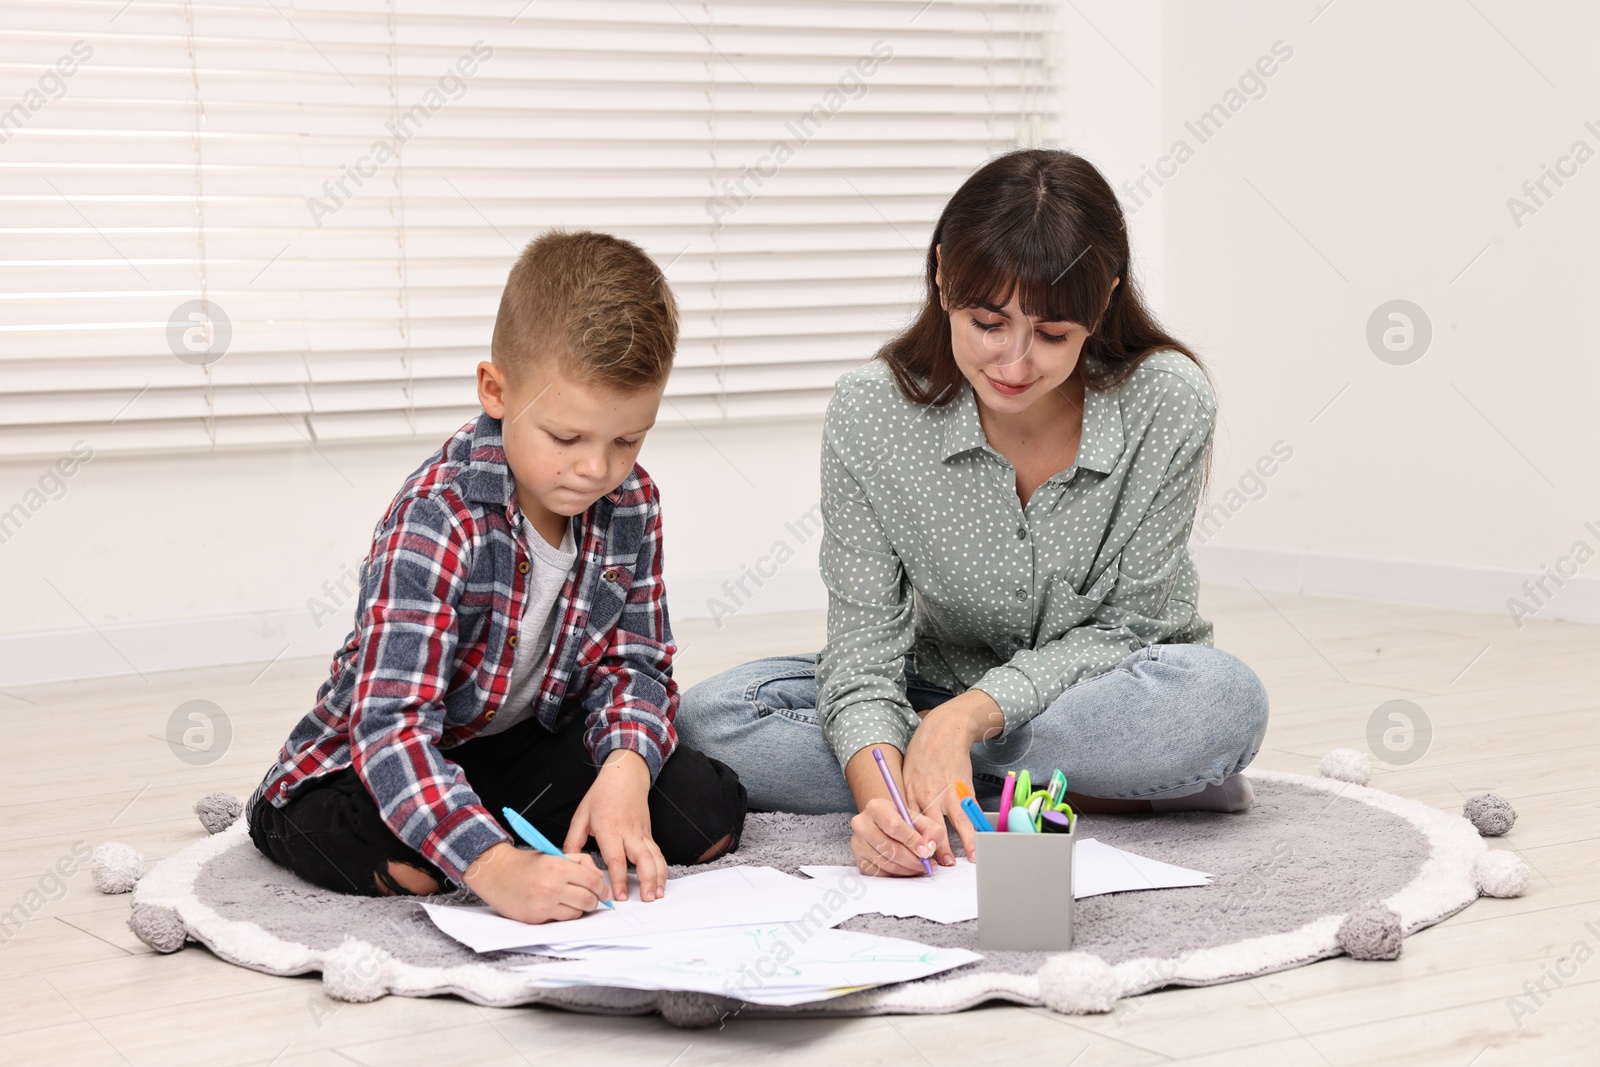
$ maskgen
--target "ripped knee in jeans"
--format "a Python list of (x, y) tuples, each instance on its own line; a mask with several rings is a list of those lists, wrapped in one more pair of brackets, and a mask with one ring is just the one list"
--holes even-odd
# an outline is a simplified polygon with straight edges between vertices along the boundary
[(733, 850), (737, 843), (734, 834), (730, 833), (725, 835), (699, 856), (696, 862), (701, 863), (709, 862), (718, 858)]
[(435, 879), (420, 868), (397, 861), (388, 861), (385, 867), (374, 872), (374, 881), (381, 895), (432, 895), (441, 891), (441, 887)]

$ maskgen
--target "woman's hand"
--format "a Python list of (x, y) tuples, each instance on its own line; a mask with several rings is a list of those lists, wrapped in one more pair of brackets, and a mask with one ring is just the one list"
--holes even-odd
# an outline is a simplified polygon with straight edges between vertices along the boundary
[(649, 769), (643, 757), (627, 749), (612, 750), (576, 810), (562, 849), (569, 853), (580, 851), (591, 835), (596, 840), (617, 900), (627, 900), (628, 861), (634, 864), (644, 902), (653, 900), (663, 895), (668, 871), (663, 855), (651, 836), (648, 796), (651, 785)]
[[(851, 848), (859, 870), (867, 875), (910, 876), (925, 875), (920, 859), (934, 856), (943, 865), (954, 863), (943, 819), (937, 815), (920, 814), (907, 802), (914, 821), (909, 826), (899, 814), (879, 773), (870, 746), (859, 751), (846, 763), (846, 779), (857, 801), (859, 813), (851, 819)], [(890, 745), (880, 745), (892, 775), (899, 777), (901, 753)]]
[(971, 745), (998, 734), (1003, 725), (1003, 713), (992, 698), (980, 690), (970, 690), (925, 713), (906, 750), (904, 765), (905, 797), (909, 810), (929, 813), (942, 823), (946, 817), (955, 828), (969, 860), (976, 859), (976, 831), (961, 808), (954, 782), (961, 781), (972, 784)]
[(926, 815), (915, 815), (913, 825), (908, 827), (889, 798), (873, 798), (851, 821), (852, 832), (851, 847), (858, 868), (864, 875), (921, 876), (927, 874), (921, 864), (921, 858), (937, 856), (939, 863), (948, 866), (954, 862), (942, 820)]
[(464, 883), (481, 899), (506, 918), (533, 924), (577, 918), (597, 908), (600, 901), (609, 897), (603, 877), (589, 856), (581, 853), (563, 858), (517, 848), (506, 841), (490, 847), (472, 863), (463, 876)]

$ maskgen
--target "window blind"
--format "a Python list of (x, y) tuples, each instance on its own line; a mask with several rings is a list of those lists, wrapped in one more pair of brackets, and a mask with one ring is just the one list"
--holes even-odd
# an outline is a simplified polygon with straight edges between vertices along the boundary
[(459, 0), (447, 6), (384, 0), (190, 2), (10, 0), (0, 10), (0, 274), (0, 455), (57, 455), (81, 438), (100, 450), (175, 450), (444, 436), (477, 412), (473, 369), (486, 355), (500, 288), (521, 245), (550, 226), (603, 229), (638, 241), (662, 267), (682, 306), (682, 340), (661, 421), (709, 421), (820, 412), (836, 375), (868, 358), (916, 301), (924, 246), (943, 200), (990, 154), (1047, 139), (1054, 100), (1046, 47), (1048, 4), (873, 0), (763, 2)]

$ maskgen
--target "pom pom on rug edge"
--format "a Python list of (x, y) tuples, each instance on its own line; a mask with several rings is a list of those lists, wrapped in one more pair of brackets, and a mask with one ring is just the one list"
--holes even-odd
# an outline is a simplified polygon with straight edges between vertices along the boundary
[(1403, 931), (1399, 915), (1380, 900), (1372, 899), (1347, 914), (1336, 931), (1336, 938), (1344, 952), (1355, 960), (1393, 960), (1400, 956), (1403, 944)]
[(1327, 753), (1319, 763), (1319, 772), (1324, 777), (1359, 785), (1366, 785), (1370, 779), (1372, 771), (1371, 759), (1366, 754), (1352, 748), (1337, 748)]
[(322, 967), (322, 979), (325, 994), (332, 999), (352, 1003), (367, 1003), (387, 995), (390, 988), (394, 959), (386, 950), (354, 938), (347, 938), (324, 956)]
[(176, 910), (169, 907), (147, 904), (135, 904), (129, 916), (128, 927), (139, 940), (158, 953), (167, 954), (183, 948), (187, 938), (187, 932), (182, 919)]
[(139, 851), (124, 843), (112, 841), (103, 843), (95, 847), (91, 855), (91, 881), (98, 891), (105, 894), (119, 894), (131, 891), (145, 872), (144, 858)]
[(1483, 837), (1502, 836), (1514, 826), (1516, 819), (1516, 811), (1509, 801), (1496, 793), (1481, 793), (1468, 798), (1463, 805), (1462, 813), (1474, 826)]
[(1101, 957), (1085, 952), (1073, 951), (1052, 955), (1038, 973), (1039, 995), (1045, 1006), (1060, 1014), (1098, 1014), (1112, 1011), (1121, 994), (1121, 983), (1113, 967)]
[(192, 810), (209, 834), (214, 835), (228, 828), (242, 815), (243, 806), (236, 796), (224, 791), (214, 791), (203, 796), (196, 801)]
[(1524, 859), (1514, 852), (1507, 850), (1489, 850), (1479, 855), (1474, 861), (1473, 868), (1474, 877), (1482, 894), (1498, 898), (1514, 898), (1524, 894), (1531, 880), (1531, 869)]

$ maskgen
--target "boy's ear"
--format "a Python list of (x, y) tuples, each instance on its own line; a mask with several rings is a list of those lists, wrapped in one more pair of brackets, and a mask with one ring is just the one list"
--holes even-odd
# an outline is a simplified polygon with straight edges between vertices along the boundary
[(477, 386), (478, 398), (482, 407), (491, 418), (503, 419), (505, 412), (505, 384), (502, 372), (491, 361), (481, 361), (477, 368)]

